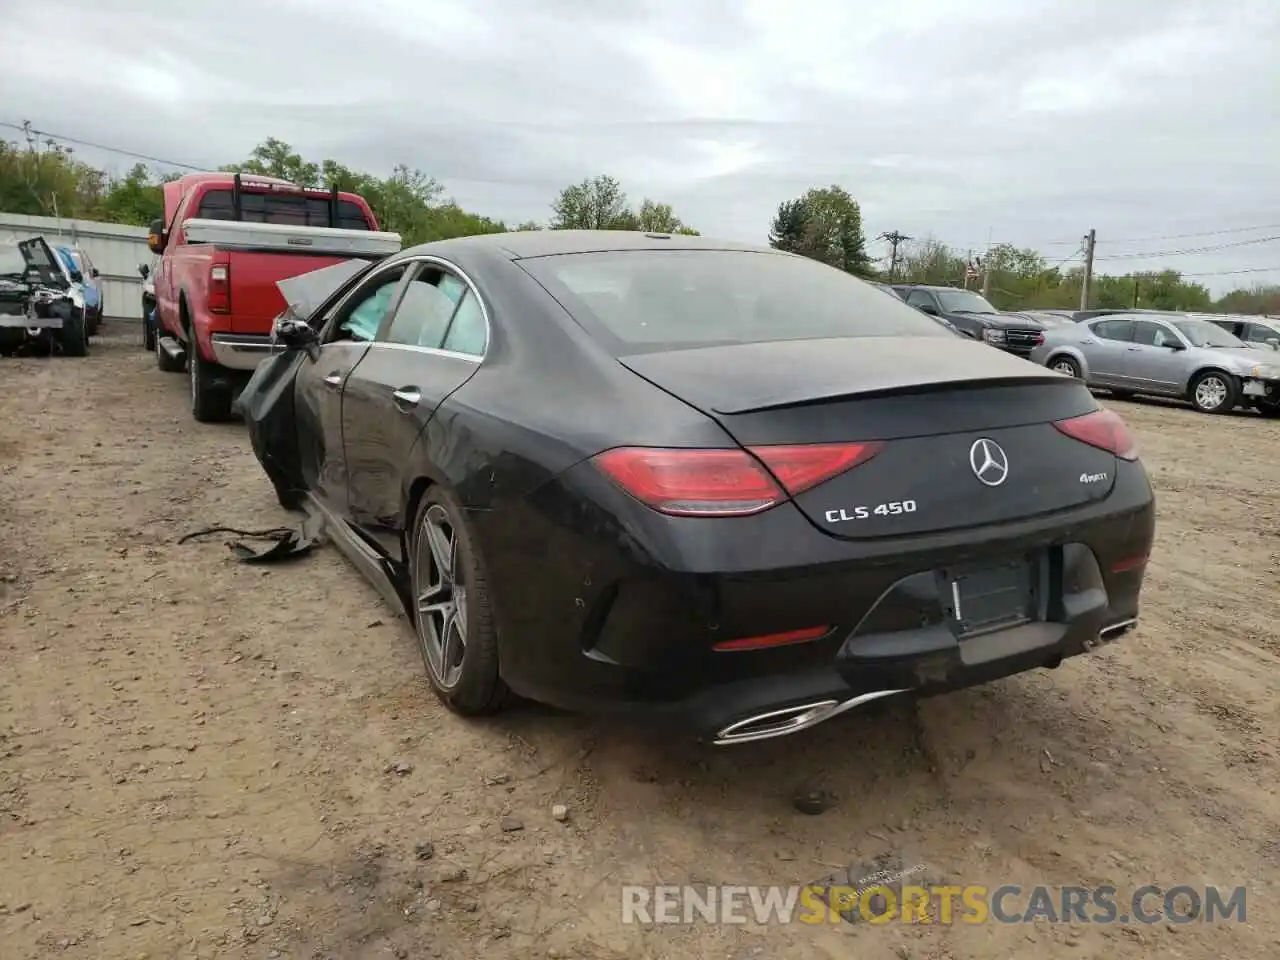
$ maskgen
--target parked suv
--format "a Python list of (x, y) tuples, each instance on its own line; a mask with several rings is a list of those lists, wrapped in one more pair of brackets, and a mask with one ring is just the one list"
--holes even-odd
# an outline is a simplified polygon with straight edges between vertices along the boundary
[(1022, 357), (1027, 357), (1033, 348), (1043, 341), (1045, 326), (1034, 318), (1018, 313), (1001, 313), (987, 300), (975, 292), (951, 287), (904, 284), (895, 284), (894, 288), (908, 304), (927, 314), (946, 320), (961, 334)]

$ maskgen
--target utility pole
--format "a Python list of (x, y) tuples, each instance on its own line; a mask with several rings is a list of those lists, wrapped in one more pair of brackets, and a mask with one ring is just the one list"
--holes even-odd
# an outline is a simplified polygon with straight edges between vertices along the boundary
[(989, 261), (992, 244), (992, 230), (989, 226), (988, 235), (988, 242), (986, 251), (978, 262), (982, 278), (982, 297), (989, 300), (990, 294), (990, 278), (991, 272), (989, 268)]
[(911, 240), (912, 238), (901, 233), (900, 231), (894, 230), (894, 231), (881, 234), (877, 239), (882, 239), (891, 243), (891, 257), (889, 269), (889, 278), (891, 282), (895, 278), (898, 259), (898, 248), (901, 243)]
[(963, 289), (968, 290), (968, 287), (973, 261), (972, 249), (969, 249), (966, 254), (965, 267), (963, 277)]
[(1085, 268), (1082, 285), (1080, 310), (1089, 310), (1089, 304), (1093, 271), (1095, 245), (1096, 241), (1096, 230), (1091, 228), (1087, 235), (1083, 239), (1085, 255)]

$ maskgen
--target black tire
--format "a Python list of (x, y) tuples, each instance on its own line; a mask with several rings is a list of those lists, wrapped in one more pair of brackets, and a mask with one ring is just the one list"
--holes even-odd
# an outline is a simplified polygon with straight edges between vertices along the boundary
[(197, 422), (206, 423), (226, 422), (232, 418), (232, 390), (226, 385), (212, 382), (218, 367), (201, 357), (197, 344), (189, 341), (187, 349), (187, 366), (190, 379), (192, 416)]
[(144, 350), (151, 351), (155, 350), (157, 336), (154, 326), (148, 316), (144, 313), (142, 325), (142, 345)]
[[(414, 512), (411, 539), (409, 579), (414, 608), (411, 612), (428, 679), (439, 698), (452, 710), (464, 716), (488, 715), (500, 711), (511, 699), (510, 691), (500, 676), (498, 643), (483, 565), (462, 508), (454, 496), (442, 487), (430, 487)], [(451, 600), (462, 591), (461, 652), (453, 672), (445, 658), (449, 645), (437, 639), (458, 627), (457, 618), (438, 613), (421, 614), (417, 599), (425, 595), (433, 582), (440, 583)], [(454, 561), (452, 574), (441, 578), (435, 558), (440, 550), (432, 551), (428, 538), (428, 524), (451, 542)], [(444, 668), (434, 665), (429, 650), (435, 650)]]
[(162, 371), (168, 373), (180, 373), (186, 371), (185, 357), (172, 358), (164, 349), (161, 342), (162, 330), (157, 326), (153, 331), (152, 346), (156, 359), (158, 368)]
[(100, 328), (102, 316), (100, 310), (95, 310), (91, 315), (87, 317), (87, 333), (89, 337), (95, 336)]
[(1209, 414), (1224, 414), (1230, 412), (1238, 401), (1240, 388), (1236, 378), (1222, 371), (1216, 370), (1206, 370), (1198, 374), (1192, 379), (1188, 393), (1188, 399), (1198, 411)]
[(86, 313), (83, 309), (79, 311), (73, 311), (71, 317), (64, 321), (64, 325), (57, 335), (57, 339), (63, 354), (70, 357), (84, 357), (88, 355), (90, 333)]
[(1082, 379), (1082, 373), (1079, 365), (1074, 359), (1069, 356), (1057, 356), (1050, 359), (1046, 365), (1051, 369), (1053, 369), (1078, 379)]
[(1280, 400), (1268, 403), (1257, 403), (1256, 408), (1261, 416), (1271, 419), (1280, 419)]

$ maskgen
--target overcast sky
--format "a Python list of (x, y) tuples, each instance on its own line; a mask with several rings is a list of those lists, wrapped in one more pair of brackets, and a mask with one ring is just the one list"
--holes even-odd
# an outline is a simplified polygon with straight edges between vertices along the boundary
[[(0, 61), (0, 118), (88, 141), (201, 166), (235, 162), (268, 135), (283, 138), (313, 160), (327, 157), (383, 175), (400, 162), (434, 175), (464, 207), (510, 222), (545, 218), (559, 188), (602, 171), (618, 178), (634, 201), (646, 196), (673, 203), (679, 215), (708, 235), (763, 242), (776, 204), (814, 185), (841, 184), (861, 203), (868, 238), (893, 229), (981, 251), (988, 239), (1038, 247), (1054, 260), (1070, 258), (1089, 227), (1097, 228), (1099, 270), (1175, 268), (1198, 274), (1271, 268), (1269, 272), (1202, 276), (1216, 291), (1280, 279), (1280, 238), (1280, 0), (899, 0), (876, 4), (846, 0), (332, 0), (233, 0), (187, 5), (165, 0), (0, 0), (7, 37), (34, 41), (7, 45)], [(81, 158), (120, 172), (135, 161), (82, 147)], [(1126, 260), (1130, 254), (1200, 251)]]

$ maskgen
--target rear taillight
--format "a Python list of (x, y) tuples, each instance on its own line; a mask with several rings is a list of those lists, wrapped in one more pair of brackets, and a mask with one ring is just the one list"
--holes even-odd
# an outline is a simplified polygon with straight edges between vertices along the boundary
[(873, 457), (883, 445), (877, 442), (860, 443), (840, 443), (805, 445), (777, 445), (749, 447), (750, 452), (760, 459), (789, 494), (797, 495)]
[(1084, 415), (1054, 422), (1054, 427), (1067, 436), (1092, 446), (1112, 453), (1120, 459), (1131, 461), (1139, 459), (1135, 439), (1120, 416), (1111, 410), (1101, 409)]
[(765, 510), (864, 461), (878, 451), (879, 444), (774, 445), (751, 448), (751, 453), (738, 449), (676, 449), (633, 447), (612, 449), (596, 456), (593, 462), (618, 486), (653, 509), (669, 515), (717, 517), (751, 515)]
[(785, 498), (785, 493), (753, 457), (741, 450), (633, 448), (610, 449), (594, 458), (594, 463), (617, 485), (643, 503), (663, 513), (681, 516), (726, 516), (754, 514), (767, 509)]
[(229, 263), (213, 263), (209, 269), (209, 275), (207, 297), (207, 305), (210, 312), (223, 314), (229, 313), (231, 308), (230, 267)]

